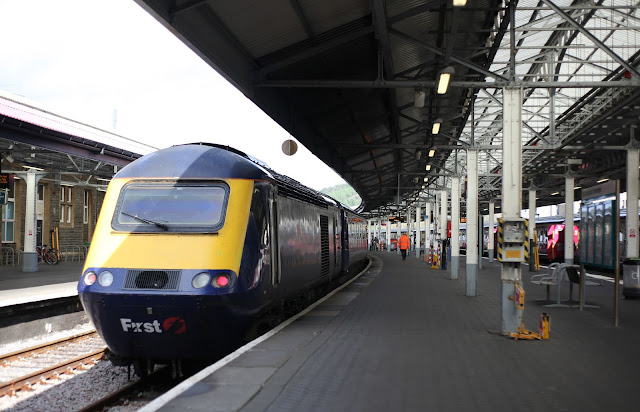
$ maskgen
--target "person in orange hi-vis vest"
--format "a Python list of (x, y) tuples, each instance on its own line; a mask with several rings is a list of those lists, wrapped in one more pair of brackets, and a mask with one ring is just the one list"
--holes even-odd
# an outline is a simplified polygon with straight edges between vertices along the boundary
[(410, 245), (410, 240), (405, 231), (404, 233), (403, 231), (402, 235), (399, 240), (399, 245), (403, 261), (404, 259), (405, 261), (407, 254), (407, 250), (409, 249)]

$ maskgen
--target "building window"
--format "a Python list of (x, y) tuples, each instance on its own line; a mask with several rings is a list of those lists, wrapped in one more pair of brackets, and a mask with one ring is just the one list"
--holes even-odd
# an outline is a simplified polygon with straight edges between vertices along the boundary
[(60, 186), (60, 223), (64, 224), (68, 226), (72, 226), (73, 222), (73, 215), (72, 192), (72, 186)]
[(14, 188), (8, 190), (7, 198), (7, 204), (2, 206), (2, 243), (14, 243), (15, 217), (15, 209)]
[(84, 224), (88, 224), (89, 216), (89, 193), (88, 191), (84, 191), (83, 208), (83, 222)]

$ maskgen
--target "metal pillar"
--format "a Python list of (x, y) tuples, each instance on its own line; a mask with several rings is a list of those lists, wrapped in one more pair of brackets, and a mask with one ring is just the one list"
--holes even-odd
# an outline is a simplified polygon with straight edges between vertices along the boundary
[[(397, 239), (396, 246), (396, 254), (400, 255), (399, 241), (401, 234), (402, 227), (402, 223), (399, 221), (398, 220), (397, 224), (396, 241)], [(400, 214), (398, 211), (398, 216), (399, 218)]]
[[(506, 220), (510, 218), (519, 218), (522, 204), (522, 143), (521, 139), (522, 129), (522, 90), (518, 88), (504, 88), (503, 113), (503, 157), (502, 206), (503, 218)], [(515, 285), (522, 287), (521, 266), (520, 262), (512, 263), (504, 262), (502, 266), (501, 275), (501, 313), (500, 332), (504, 335), (517, 332), (518, 328), (522, 323), (523, 310), (517, 308), (512, 299), (515, 295)]]
[(22, 272), (38, 272), (38, 258), (36, 250), (37, 232), (37, 219), (36, 204), (38, 181), (47, 173), (39, 173), (30, 168), (26, 173), (18, 173), (17, 175), (26, 181), (26, 192), (24, 244), (23, 265)]
[(628, 149), (627, 154), (627, 205), (626, 230), (626, 258), (635, 258), (639, 257), (638, 240), (639, 221), (638, 216), (638, 201), (640, 185), (639, 184), (639, 171), (640, 163), (639, 155), (640, 151), (637, 149)]
[(489, 210), (488, 233), (488, 245), (487, 243), (488, 250), (488, 254), (489, 262), (493, 262), (494, 258), (494, 246), (495, 248), (494, 241), (494, 220), (495, 204), (492, 200), (489, 204)]
[(391, 250), (391, 222), (389, 219), (386, 223), (386, 228), (387, 228), (385, 245), (387, 252), (390, 252)]
[(412, 219), (412, 211), (409, 207), (408, 211), (406, 219), (407, 219), (407, 236), (409, 237), (410, 241), (410, 246), (408, 250), (406, 251), (409, 257), (409, 253), (414, 245), (413, 236), (414, 227)]
[(467, 239), (466, 262), (466, 296), (477, 296), (478, 257), (478, 232), (477, 228), (478, 218), (478, 151), (471, 149), (467, 149), (467, 197), (466, 201), (467, 215)]
[(425, 254), (430, 252), (431, 243), (432, 239), (431, 232), (431, 203), (427, 202), (425, 205)]
[(381, 220), (380, 217), (377, 221), (377, 229), (378, 247), (379, 247), (381, 243), (382, 239), (381, 235), (382, 231), (381, 226)]
[(458, 279), (459, 275), (459, 257), (460, 253), (459, 238), (460, 207), (460, 179), (457, 175), (452, 178), (451, 193), (451, 247), (452, 251), (451, 256), (451, 279)]
[(574, 248), (573, 237), (574, 215), (574, 210), (573, 206), (574, 200), (574, 177), (568, 175), (565, 179), (565, 244), (564, 251), (565, 263), (572, 265), (574, 262)]
[(440, 236), (443, 241), (447, 238), (447, 208), (448, 204), (447, 197), (447, 190), (442, 190), (440, 194), (441, 201), (440, 204)]
[(421, 233), (420, 235), (421, 224), (420, 220), (421, 216), (421, 207), (417, 205), (416, 210), (416, 219), (415, 223), (416, 229), (416, 246), (415, 248), (416, 258), (420, 258), (420, 254), (421, 248), (420, 249)]
[(483, 261), (482, 259), (483, 255), (484, 241), (483, 231), (484, 221), (483, 214), (482, 216), (479, 212), (478, 221), (478, 270), (482, 270)]
[(367, 220), (368, 237), (368, 241), (367, 246), (369, 250), (371, 250), (372, 240), (373, 240), (372, 225), (372, 220), (370, 219)]
[(528, 228), (529, 234), (529, 240), (528, 238), (530, 248), (529, 250), (530, 254), (530, 258), (529, 271), (536, 271), (535, 264), (535, 252), (533, 248), (535, 244), (534, 240), (536, 235), (535, 233), (536, 225), (535, 221), (536, 217), (536, 189), (529, 189), (529, 224)]

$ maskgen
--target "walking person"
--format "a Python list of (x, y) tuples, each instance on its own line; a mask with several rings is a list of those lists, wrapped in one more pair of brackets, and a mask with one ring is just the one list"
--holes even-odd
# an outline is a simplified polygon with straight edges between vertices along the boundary
[(405, 261), (407, 254), (407, 250), (409, 249), (410, 245), (410, 240), (406, 233), (407, 232), (403, 232), (399, 240), (399, 245), (403, 261), (404, 259)]

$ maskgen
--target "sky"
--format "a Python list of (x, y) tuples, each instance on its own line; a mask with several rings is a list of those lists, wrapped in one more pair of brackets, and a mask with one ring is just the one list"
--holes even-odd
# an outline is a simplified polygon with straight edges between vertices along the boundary
[(0, 0), (0, 85), (0, 89), (23, 98), (55, 113), (160, 148), (176, 144), (204, 141), (232, 146), (267, 163), (271, 168), (317, 190), (345, 182), (342, 178), (300, 144), (297, 154), (288, 157), (282, 153), (281, 145), (290, 135), (132, 0)]

